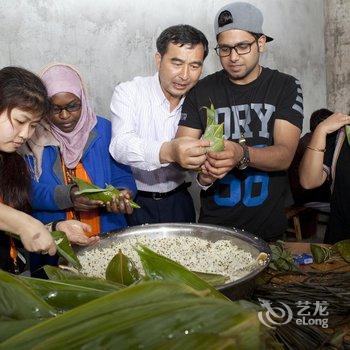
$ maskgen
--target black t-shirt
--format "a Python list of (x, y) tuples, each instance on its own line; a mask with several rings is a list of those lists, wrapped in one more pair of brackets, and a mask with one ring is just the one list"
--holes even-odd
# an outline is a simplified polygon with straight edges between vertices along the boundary
[[(338, 241), (350, 238), (350, 179), (349, 175), (350, 171), (350, 147), (346, 138), (345, 139), (341, 147), (335, 170), (335, 177), (333, 180), (333, 191), (331, 197), (331, 212), (329, 226), (329, 232), (327, 232), (325, 239), (325, 243), (329, 243), (332, 244)], [(336, 132), (331, 135), (327, 140), (324, 164), (331, 168), (338, 133)]]
[[(274, 119), (284, 119), (301, 129), (303, 117), (302, 91), (299, 82), (293, 77), (264, 67), (259, 77), (251, 83), (244, 85), (233, 84), (224, 70), (214, 73), (201, 80), (189, 93), (184, 102), (181, 119), (179, 125), (200, 129), (204, 132), (206, 125), (206, 112), (203, 106), (209, 107), (212, 102), (216, 111), (216, 121), (224, 124), (225, 139), (238, 141), (242, 131), (249, 147), (264, 147), (273, 145)], [(281, 236), (287, 226), (284, 210), (291, 197), (287, 175), (285, 171), (266, 172), (248, 166), (247, 170), (241, 171), (235, 168), (222, 179), (217, 181), (206, 191), (201, 191), (201, 203), (200, 222), (239, 228), (258, 235), (267, 240), (273, 240)]]

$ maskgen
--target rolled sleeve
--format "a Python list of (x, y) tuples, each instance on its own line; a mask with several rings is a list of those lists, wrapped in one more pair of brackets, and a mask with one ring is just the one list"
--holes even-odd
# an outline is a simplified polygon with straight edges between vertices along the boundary
[(73, 207), (73, 203), (71, 200), (70, 192), (73, 185), (57, 185), (54, 191), (54, 199), (57, 206), (61, 210)]

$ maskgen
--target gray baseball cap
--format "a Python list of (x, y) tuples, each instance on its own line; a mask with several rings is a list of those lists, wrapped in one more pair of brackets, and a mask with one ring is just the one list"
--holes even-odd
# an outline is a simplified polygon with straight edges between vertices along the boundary
[[(221, 8), (216, 15), (214, 25), (215, 34), (216, 36), (220, 33), (232, 29), (237, 29), (247, 31), (253, 33), (263, 34), (262, 26), (263, 22), (263, 16), (261, 11), (257, 8), (251, 4), (244, 2), (235, 2), (227, 5)], [(266, 37), (266, 41), (271, 41), (274, 39), (264, 34)]]

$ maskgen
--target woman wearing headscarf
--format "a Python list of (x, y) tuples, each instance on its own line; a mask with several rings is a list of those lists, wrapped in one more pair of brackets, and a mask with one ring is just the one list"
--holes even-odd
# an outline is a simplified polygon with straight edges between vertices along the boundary
[(63, 231), (67, 234), (68, 239), (73, 243), (82, 245), (95, 244), (98, 240), (97, 236), (89, 238), (84, 235), (84, 231), (89, 231), (90, 226), (75, 220), (63, 221), (44, 226), (41, 222), (28, 215), (31, 211), (29, 200), (30, 192), (30, 176), (27, 166), (22, 157), (18, 154), (21, 147), (32, 134), (42, 118), (50, 109), (50, 105), (45, 87), (40, 79), (31, 72), (19, 67), (5, 67), (0, 70), (0, 269), (14, 273), (21, 273), (25, 267), (26, 261), (25, 256), (17, 249), (21, 246), (19, 239), (23, 244), (24, 248), (30, 252), (34, 251), (44, 254), (54, 255), (56, 251), (56, 245), (49, 231), (55, 229)]
[[(136, 186), (129, 167), (118, 163), (110, 156), (108, 149), (111, 136), (111, 123), (106, 119), (96, 116), (90, 105), (83, 82), (79, 73), (74, 67), (64, 64), (52, 64), (42, 71), (41, 77), (48, 91), (48, 95), (52, 104), (52, 113), (40, 123), (33, 136), (27, 145), (26, 159), (33, 174), (31, 203), (33, 208), (33, 215), (44, 223), (48, 222), (73, 218), (88, 224), (92, 226), (92, 234), (96, 235), (100, 233), (125, 228), (126, 222), (123, 213), (131, 213), (132, 209), (128, 200), (136, 194)], [(76, 177), (104, 188), (108, 183), (118, 188), (122, 188), (121, 195), (105, 205), (101, 201), (90, 200), (83, 196), (74, 194), (78, 191), (77, 186), (72, 182), (71, 177)], [(32, 274), (42, 262), (32, 261)], [(57, 261), (45, 261), (45, 263), (57, 264)]]

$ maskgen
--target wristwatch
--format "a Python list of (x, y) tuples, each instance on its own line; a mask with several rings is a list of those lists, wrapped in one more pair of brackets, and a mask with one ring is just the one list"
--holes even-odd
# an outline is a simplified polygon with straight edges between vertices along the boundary
[(243, 170), (247, 168), (250, 162), (249, 150), (247, 145), (245, 139), (240, 139), (238, 143), (242, 147), (243, 151), (243, 153), (242, 157), (237, 164), (237, 168), (240, 170)]

